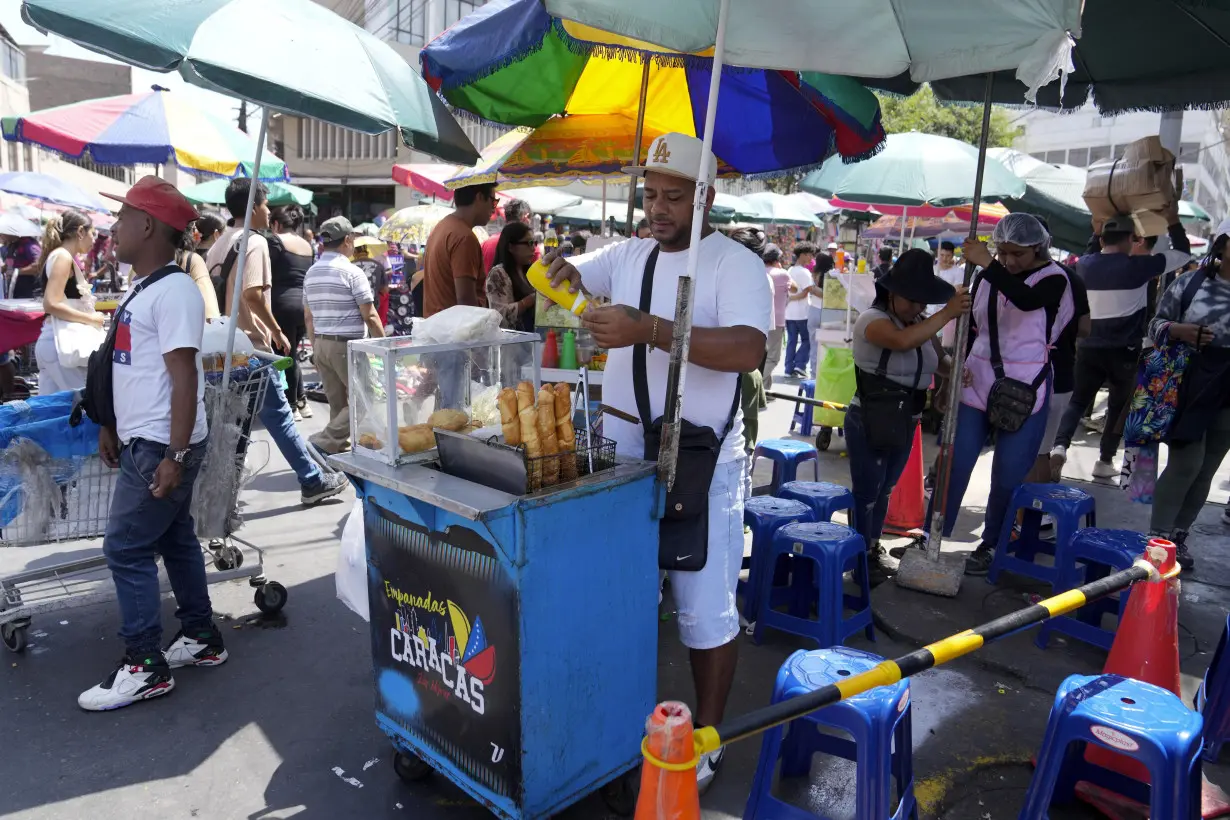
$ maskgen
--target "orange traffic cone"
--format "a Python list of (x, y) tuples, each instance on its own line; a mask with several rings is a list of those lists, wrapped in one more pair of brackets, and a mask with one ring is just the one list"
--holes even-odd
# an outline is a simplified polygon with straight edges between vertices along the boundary
[[(1126, 610), (1117, 630), (1103, 673), (1119, 675), (1149, 683), (1169, 690), (1181, 697), (1178, 639), (1179, 580), (1175, 579), (1137, 583), (1131, 589)], [(1077, 788), (1077, 795), (1106, 815), (1117, 820), (1148, 817), (1148, 807), (1083, 781)], [(1136, 760), (1101, 747), (1090, 745), (1084, 755), (1088, 762), (1146, 783), (1151, 781), (1146, 767)], [(1150, 539), (1145, 556), (1164, 575), (1175, 568), (1175, 544), (1163, 539)], [(1217, 817), (1230, 813), (1230, 805), (1225, 794), (1205, 779), (1201, 815), (1206, 818)]]
[(690, 711), (684, 703), (667, 701), (658, 705), (646, 722), (646, 738), (643, 744), (644, 760), (641, 785), (634, 820), (700, 820), (699, 798), (696, 771), (696, 755), (693, 738), (693, 725)]
[(883, 531), (899, 535), (910, 535), (912, 531), (921, 529), (925, 522), (924, 477), (921, 428), (916, 426), (911, 452), (907, 464), (891, 494)]

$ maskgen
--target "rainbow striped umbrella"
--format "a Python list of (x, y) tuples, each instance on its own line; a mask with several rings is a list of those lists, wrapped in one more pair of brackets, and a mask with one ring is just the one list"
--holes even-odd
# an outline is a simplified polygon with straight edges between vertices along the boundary
[[(683, 54), (638, 41), (622, 38), (548, 14), (540, 0), (493, 0), (442, 34), (419, 54), (425, 79), (453, 106), (486, 122), (537, 128), (553, 126), (571, 131), (570, 138), (596, 141), (591, 154), (618, 156), (622, 165), (630, 164), (638, 114), (643, 110), (645, 134), (676, 132), (700, 136), (708, 98), (713, 59), (707, 54)], [(721, 99), (714, 132), (713, 150), (728, 174), (771, 175), (814, 166), (836, 152), (849, 162), (876, 154), (885, 141), (877, 100), (860, 83), (847, 78), (818, 75), (810, 85), (803, 83), (797, 72), (724, 68), (721, 79)], [(585, 120), (587, 125), (563, 125), (571, 120)]]
[[(102, 165), (173, 164), (192, 174), (225, 177), (252, 176), (252, 159), (256, 154), (256, 141), (229, 122), (205, 112), (183, 96), (154, 85), (152, 91), (69, 104), (17, 117), (6, 117), (1, 121), (5, 140), (31, 143), (72, 158), (87, 157)], [(290, 179), (284, 162), (265, 151), (258, 176), (263, 180), (276, 181)]]

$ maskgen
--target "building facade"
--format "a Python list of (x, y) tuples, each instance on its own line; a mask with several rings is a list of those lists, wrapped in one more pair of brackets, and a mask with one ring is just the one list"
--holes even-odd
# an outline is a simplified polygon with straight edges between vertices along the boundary
[[(1038, 110), (1023, 113), (1015, 123), (1025, 130), (1013, 146), (1047, 163), (1064, 163), (1082, 168), (1120, 154), (1127, 144), (1138, 139), (1159, 133), (1161, 114), (1140, 112), (1103, 117), (1091, 104), (1075, 112), (1064, 114)], [(1213, 227), (1230, 213), (1230, 154), (1227, 150), (1221, 111), (1189, 111), (1184, 114), (1180, 149), (1178, 159), (1183, 171), (1185, 199), (1193, 201), (1209, 213), (1213, 221)]]

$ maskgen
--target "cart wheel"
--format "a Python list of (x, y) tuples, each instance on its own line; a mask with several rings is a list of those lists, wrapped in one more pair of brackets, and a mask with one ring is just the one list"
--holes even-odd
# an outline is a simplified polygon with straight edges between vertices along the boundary
[(244, 561), (243, 553), (240, 548), (228, 544), (223, 546), (215, 553), (214, 564), (215, 568), (221, 571), (236, 569), (242, 566)]
[(817, 449), (821, 451), (826, 451), (831, 444), (833, 432), (832, 428), (828, 427), (822, 427), (817, 435), (816, 442)]
[(609, 810), (620, 817), (629, 817), (634, 814), (639, 794), (641, 779), (641, 766), (638, 766), (602, 787), (599, 794)]
[(412, 783), (423, 780), (432, 773), (432, 767), (417, 756), (399, 751), (395, 755), (393, 763), (396, 774), (405, 782)]
[(10, 622), (0, 626), (0, 638), (7, 649), (15, 653), (22, 653), (27, 647), (27, 632), (28, 622)]
[(288, 598), (288, 592), (284, 586), (277, 582), (268, 582), (258, 588), (254, 596), (255, 604), (262, 613), (269, 615), (278, 614), (284, 607)]

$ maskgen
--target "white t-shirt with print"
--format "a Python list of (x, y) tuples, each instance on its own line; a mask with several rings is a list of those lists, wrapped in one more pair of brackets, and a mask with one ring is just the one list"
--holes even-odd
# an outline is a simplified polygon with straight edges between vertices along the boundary
[[(170, 444), (171, 380), (163, 356), (173, 350), (189, 348), (199, 352), (202, 344), (204, 325), (204, 301), (195, 283), (188, 274), (178, 270), (138, 292), (131, 292), (116, 311), (117, 329), (112, 367), (113, 399), (119, 438), (123, 443), (138, 438), (165, 444)], [(190, 440), (194, 445), (206, 439), (207, 424), (204, 406), (204, 374), (198, 363), (196, 419)], [(134, 280), (134, 289), (142, 280)]]
[[(723, 327), (748, 326), (767, 334), (772, 325), (772, 298), (766, 285), (764, 264), (754, 253), (717, 231), (701, 240), (694, 294), (692, 323), (694, 327)], [(638, 307), (645, 264), (657, 241), (651, 239), (630, 239), (569, 260), (579, 269), (586, 289), (617, 304)], [(683, 417), (694, 424), (712, 428), (721, 436), (731, 409), (739, 374), (720, 372), (688, 364), (684, 388)], [(638, 417), (632, 375), (633, 347), (610, 350), (603, 378), (604, 403)], [(678, 279), (686, 274), (688, 250), (672, 253), (660, 252), (656, 263), (650, 307), (654, 315), (672, 320), (675, 314)], [(652, 421), (663, 414), (670, 352), (659, 348), (647, 351), (646, 373)], [(644, 455), (643, 427), (608, 416), (604, 418), (604, 434), (616, 442), (618, 453), (641, 459)], [(744, 453), (742, 412), (737, 409), (734, 424), (724, 441), (718, 462), (729, 462)]]
[(813, 278), (811, 272), (806, 268), (797, 265), (790, 268), (788, 273), (792, 282), (799, 290), (790, 294), (791, 298), (787, 303), (785, 314), (786, 321), (807, 320), (809, 311), (808, 297), (800, 298), (793, 298), (804, 289), (813, 285)]

